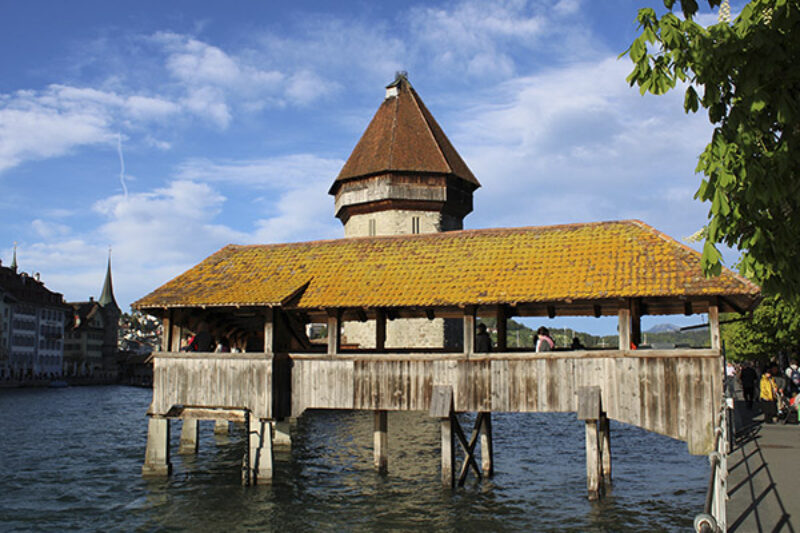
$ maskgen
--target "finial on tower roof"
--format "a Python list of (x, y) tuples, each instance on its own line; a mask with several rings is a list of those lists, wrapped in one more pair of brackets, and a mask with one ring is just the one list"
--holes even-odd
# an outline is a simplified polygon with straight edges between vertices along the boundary
[(13, 250), (12, 264), (11, 262), (10, 268), (16, 273), (18, 267), (17, 262), (17, 243), (15, 240)]
[(393, 82), (386, 86), (386, 99), (398, 96), (400, 86), (404, 84), (408, 85), (410, 87), (411, 85), (408, 79), (408, 75), (407, 71), (396, 71), (395, 75), (395, 79)]

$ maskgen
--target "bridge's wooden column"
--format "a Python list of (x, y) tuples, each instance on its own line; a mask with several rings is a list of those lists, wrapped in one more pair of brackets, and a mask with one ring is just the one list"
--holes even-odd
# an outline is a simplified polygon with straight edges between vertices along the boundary
[(336, 355), (340, 351), (341, 333), (340, 335), (341, 316), (340, 310), (336, 309), (328, 311), (328, 321), (327, 354), (330, 355)]
[(142, 470), (143, 477), (153, 477), (168, 476), (172, 470), (169, 451), (170, 429), (170, 419), (151, 416), (148, 421), (148, 433), (145, 457), (145, 461)]
[(481, 460), (481, 467), (484, 477), (493, 477), (493, 448), (492, 433), (491, 412), (483, 412), (478, 415), (482, 417), (482, 424), (480, 428)]
[(627, 304), (620, 306), (618, 310), (618, 319), (619, 343), (618, 350), (630, 350), (631, 336), (631, 316), (630, 309)]
[(264, 353), (274, 353), (275, 339), (275, 328), (274, 311), (272, 307), (267, 307), (264, 312), (264, 323), (263, 327), (264, 339)]
[(497, 352), (503, 352), (507, 351), (507, 319), (505, 306), (499, 305), (496, 311), (497, 339)]
[(463, 327), (463, 348), (464, 354), (468, 357), (474, 353), (475, 331), (475, 308), (471, 306), (467, 306), (464, 310)]
[(630, 302), (630, 312), (631, 328), (630, 335), (631, 337), (630, 342), (638, 348), (641, 343), (641, 316), (642, 312), (640, 299), (634, 297)]
[(455, 487), (455, 446), (452, 415), (453, 409), (453, 393), (452, 386), (434, 385), (431, 398), (430, 411), (430, 416), (440, 419), (441, 435), (441, 478), (443, 486), (450, 488)]
[(270, 423), (264, 420), (260, 420), (251, 413), (246, 416), (248, 430), (247, 449), (243, 462), (242, 483), (246, 485), (255, 485), (271, 482), (273, 471), (272, 436)]
[(386, 334), (386, 312), (382, 309), (376, 309), (376, 351), (381, 352), (385, 350)]
[(199, 429), (198, 420), (195, 418), (183, 418), (182, 423), (181, 434), (179, 448), (179, 453), (184, 454), (195, 454), (198, 452), (199, 434)]
[(597, 500), (603, 495), (603, 471), (601, 442), (598, 435), (598, 421), (601, 417), (602, 410), (599, 387), (581, 387), (578, 391), (578, 420), (585, 420), (585, 442), (588, 500)]
[(170, 351), (171, 342), (170, 335), (171, 337), (172, 312), (171, 310), (162, 317), (162, 324), (161, 351), (166, 352)]
[(611, 449), (610, 424), (606, 412), (602, 412), (598, 423), (601, 458), (602, 460), (602, 476), (605, 483), (611, 483), (612, 477), (612, 456)]
[(384, 474), (388, 471), (388, 423), (387, 410), (376, 410), (374, 413), (374, 464), (379, 473)]
[(708, 310), (708, 318), (710, 334), (710, 345), (712, 349), (720, 349), (721, 344), (720, 339), (719, 311), (716, 301), (712, 301), (709, 305)]

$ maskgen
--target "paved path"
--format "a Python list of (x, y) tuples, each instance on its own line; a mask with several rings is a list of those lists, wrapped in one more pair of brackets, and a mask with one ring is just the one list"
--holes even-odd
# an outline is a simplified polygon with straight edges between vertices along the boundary
[(729, 532), (794, 532), (800, 523), (800, 425), (763, 424), (763, 416), (757, 411), (749, 410), (743, 400), (737, 400), (734, 418), (737, 430), (736, 444), (728, 458), (728, 488), (727, 523)]

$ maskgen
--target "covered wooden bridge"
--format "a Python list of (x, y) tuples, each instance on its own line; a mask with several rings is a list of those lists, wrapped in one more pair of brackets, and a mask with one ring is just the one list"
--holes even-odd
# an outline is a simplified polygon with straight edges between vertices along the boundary
[[(602, 477), (610, 475), (609, 418), (688, 442), (690, 453), (707, 453), (713, 444), (713, 420), (722, 392), (722, 363), (719, 335), (719, 312), (745, 313), (759, 303), (759, 287), (726, 269), (716, 278), (704, 278), (698, 253), (637, 220), (555, 226), (446, 232), (433, 234), (358, 238), (273, 245), (227, 246), (135, 303), (134, 307), (163, 318), (163, 350), (154, 357), (154, 382), (144, 475), (169, 474), (169, 420), (184, 419), (184, 442), (196, 441), (196, 419), (244, 419), (250, 428), (245, 479), (252, 482), (272, 477), (272, 422), (301, 415), (306, 409), (361, 409), (375, 412), (375, 462), (378, 469), (386, 470), (387, 410), (422, 410), (442, 419), (442, 476), (445, 484), (464, 477), (469, 468), (488, 476), (492, 471), (491, 412), (575, 412), (587, 422), (587, 471), (590, 497), (602, 490)], [(619, 317), (618, 349), (559, 350), (542, 353), (506, 346), (506, 322), (509, 317), (610, 316)], [(635, 349), (641, 342), (641, 315), (708, 313), (711, 348), (667, 350)], [(388, 344), (387, 323), (412, 318), (457, 320), (463, 327), (463, 342), (456, 348)], [(186, 331), (207, 330), (212, 337), (227, 337), (242, 353), (179, 352), (181, 339)], [(498, 341), (492, 353), (474, 353), (476, 316), (497, 318)], [(343, 322), (365, 322), (374, 328), (374, 342), (367, 348), (347, 344), (341, 333)], [(479, 412), (472, 438), (465, 437), (453, 413)], [(306, 324), (327, 323), (327, 343), (308, 339)], [(453, 463), (456, 436), (467, 452), (460, 474)], [(480, 440), (482, 469), (474, 457)]]

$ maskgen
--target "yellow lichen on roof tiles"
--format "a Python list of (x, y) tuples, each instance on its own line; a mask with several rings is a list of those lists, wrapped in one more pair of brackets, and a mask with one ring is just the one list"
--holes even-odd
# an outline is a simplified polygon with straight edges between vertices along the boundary
[(299, 308), (439, 306), (555, 301), (619, 297), (759, 294), (758, 287), (725, 269), (720, 277), (706, 279), (701, 272), (699, 254), (636, 220), (560, 226), (464, 231), (424, 235), (360, 238), (261, 246), (228, 246), (134, 304), (138, 308), (211, 305), (278, 305), (307, 285), (297, 301)]

